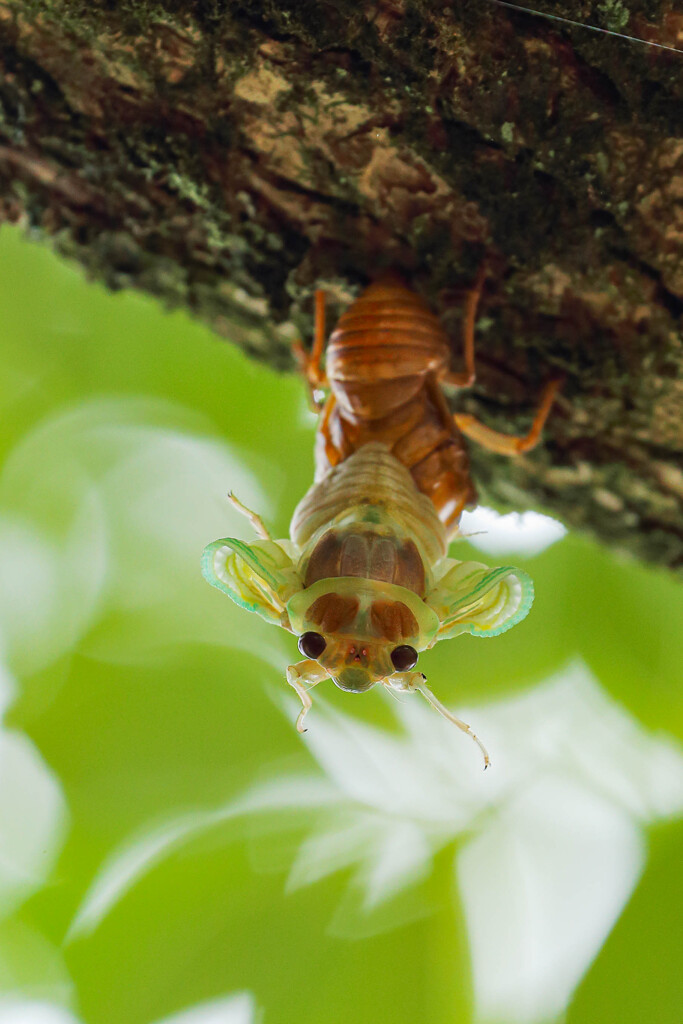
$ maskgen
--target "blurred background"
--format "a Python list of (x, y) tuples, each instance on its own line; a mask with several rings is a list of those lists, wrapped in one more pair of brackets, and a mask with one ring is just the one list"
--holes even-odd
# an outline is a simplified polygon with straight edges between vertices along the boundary
[(506, 1024), (679, 1022), (683, 997), (680, 966), (681, 853), (683, 790), (681, 663), (683, 600), (675, 578), (619, 559), (545, 518), (474, 515), (464, 529), (478, 535), (452, 549), (454, 556), (520, 565), (535, 579), (536, 603), (525, 623), (491, 641), (466, 636), (441, 645), (423, 659), (433, 692), (474, 726), (492, 754), (493, 768), (484, 775), (477, 747), (416, 698), (397, 701), (384, 691), (354, 696), (320, 685), (304, 738), (295, 733), (296, 701), (285, 691), (284, 668), (297, 657), (295, 639), (236, 607), (200, 578), (199, 559), (204, 544), (224, 535), (250, 537), (249, 525), (225, 501), (230, 488), (284, 538), (293, 508), (312, 480), (314, 428), (300, 380), (257, 365), (198, 325), (134, 293), (109, 294), (13, 228), (0, 228), (0, 698), (4, 713), (0, 744), (0, 1024), (219, 1024), (410, 1021)]

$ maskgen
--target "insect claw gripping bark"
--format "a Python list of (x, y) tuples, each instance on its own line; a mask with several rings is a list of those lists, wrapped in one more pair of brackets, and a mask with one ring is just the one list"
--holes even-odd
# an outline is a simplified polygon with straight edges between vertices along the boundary
[[(231, 503), (249, 519), (260, 539), (250, 544), (230, 537), (208, 544), (201, 563), (206, 579), (244, 608), (295, 634), (304, 660), (287, 668), (287, 681), (303, 703), (295, 725), (300, 733), (313, 702), (309, 690), (328, 677), (346, 692), (363, 692), (379, 681), (396, 692), (420, 692), (435, 709), (475, 741), (489, 766), (489, 754), (470, 726), (449, 712), (427, 687), (424, 674), (414, 670), (420, 652), (463, 633), (484, 637), (502, 634), (526, 616), (533, 601), (533, 584), (526, 573), (510, 566), (491, 568), (478, 562), (448, 558), (448, 542), (457, 536), (461, 511), (476, 500), (463, 433), (492, 450), (511, 456), (528, 451), (537, 443), (561, 381), (547, 384), (529, 433), (522, 439), (501, 434), (468, 415), (450, 413), (442, 386), (468, 387), (475, 378), (474, 337), (476, 313), (487, 274), (483, 266), (466, 299), (463, 327), (464, 373), (450, 371), (450, 340), (424, 300), (393, 273), (381, 276), (344, 312), (326, 344), (324, 292), (316, 291), (314, 344), (309, 356), (299, 342), (293, 347), (318, 416), (315, 481), (294, 510), (289, 539), (273, 540), (260, 518), (230, 494)], [(328, 393), (323, 405), (314, 394), (324, 387)]]

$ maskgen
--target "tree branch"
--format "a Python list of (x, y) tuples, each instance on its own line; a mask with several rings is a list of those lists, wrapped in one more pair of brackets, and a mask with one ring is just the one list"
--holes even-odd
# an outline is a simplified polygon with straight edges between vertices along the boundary
[[(278, 367), (292, 367), (289, 345), (295, 328), (309, 335), (313, 288), (325, 286), (340, 309), (381, 265), (402, 268), (439, 311), (452, 333), (457, 367), (463, 292), (484, 260), (489, 274), (478, 323), (478, 384), (459, 404), (499, 429), (523, 433), (543, 381), (561, 370), (568, 378), (541, 451), (510, 461), (473, 450), (474, 469), (483, 498), (509, 507), (542, 507), (606, 542), (664, 566), (683, 564), (683, 401), (681, 325), (683, 301), (683, 57), (469, 0), (449, 4), (430, 0), (298, 0), (86, 2), (0, 0), (0, 217), (23, 222), (112, 288), (137, 287), (188, 309), (219, 333)], [(683, 19), (667, 0), (623, 4), (582, 2), (581, 18), (665, 44), (681, 45)], [(577, 19), (577, 4), (559, 3), (552, 11)]]

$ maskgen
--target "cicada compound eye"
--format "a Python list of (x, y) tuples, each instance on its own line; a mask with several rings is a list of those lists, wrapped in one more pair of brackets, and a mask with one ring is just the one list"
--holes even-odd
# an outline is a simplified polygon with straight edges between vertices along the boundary
[(299, 637), (298, 644), (299, 651), (306, 657), (315, 660), (323, 653), (326, 647), (326, 639), (320, 634), (313, 631), (307, 631)]
[(391, 660), (396, 671), (403, 672), (408, 671), (416, 665), (418, 658), (418, 653), (412, 646), (406, 645), (400, 645), (391, 652)]

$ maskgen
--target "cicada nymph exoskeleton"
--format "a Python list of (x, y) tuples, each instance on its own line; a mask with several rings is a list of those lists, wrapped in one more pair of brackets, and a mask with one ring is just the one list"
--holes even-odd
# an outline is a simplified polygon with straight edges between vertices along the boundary
[[(272, 540), (259, 517), (232, 498), (262, 538), (251, 544), (227, 537), (207, 546), (202, 561), (205, 578), (241, 606), (294, 633), (304, 659), (287, 669), (287, 680), (303, 701), (296, 728), (304, 732), (304, 719), (312, 703), (309, 690), (327, 677), (348, 692), (363, 692), (378, 682), (400, 692), (420, 691), (434, 707), (477, 741), (488, 765), (488, 754), (469, 726), (450, 713), (427, 688), (425, 677), (417, 668), (418, 654), (465, 631), (477, 636), (497, 636), (525, 617), (533, 600), (533, 584), (525, 572), (509, 566), (495, 568), (447, 557), (449, 541), (457, 535), (461, 511), (476, 500), (463, 433), (498, 453), (517, 454), (536, 445), (559, 383), (555, 380), (547, 386), (529, 434), (522, 438), (497, 433), (468, 415), (451, 414), (441, 386), (470, 386), (474, 380), (474, 323), (483, 274), (467, 298), (464, 320), (465, 371), (457, 374), (449, 370), (450, 346), (442, 325), (423, 300), (394, 275), (386, 275), (367, 288), (343, 315), (325, 346), (324, 293), (316, 293), (315, 339), (310, 356), (298, 345), (297, 353), (315, 404), (321, 408), (316, 437), (316, 480), (294, 511), (288, 540)], [(330, 391), (323, 405), (318, 397), (323, 389)]]

